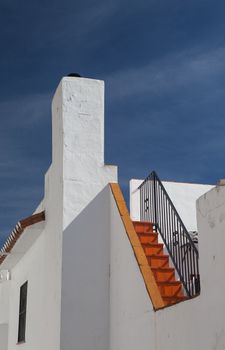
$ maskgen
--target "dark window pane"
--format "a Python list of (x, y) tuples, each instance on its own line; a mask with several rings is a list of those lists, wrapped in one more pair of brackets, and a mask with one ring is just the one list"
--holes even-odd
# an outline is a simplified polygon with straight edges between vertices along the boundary
[(20, 294), (20, 313), (26, 310), (26, 306), (27, 294), (27, 282), (21, 287)]
[(28, 285), (27, 281), (20, 289), (20, 299), (19, 314), (19, 318), (18, 337), (18, 342), (20, 342), (25, 341), (25, 337), (26, 321), (26, 315), (27, 297), (27, 283)]
[(25, 341), (25, 332), (26, 318), (26, 314), (24, 313), (20, 315), (19, 320), (19, 327), (18, 342)]

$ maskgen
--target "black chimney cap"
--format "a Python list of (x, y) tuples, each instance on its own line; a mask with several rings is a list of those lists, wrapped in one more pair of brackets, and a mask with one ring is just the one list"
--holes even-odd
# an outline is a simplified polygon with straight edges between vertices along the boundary
[(77, 73), (71, 73), (66, 76), (70, 77), (81, 77), (81, 75)]

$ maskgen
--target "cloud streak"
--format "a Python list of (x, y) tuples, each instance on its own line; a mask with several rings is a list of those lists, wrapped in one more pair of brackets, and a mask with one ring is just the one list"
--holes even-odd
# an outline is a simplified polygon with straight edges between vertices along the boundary
[[(174, 92), (177, 93), (177, 90), (187, 88), (196, 84), (196, 89), (200, 87), (204, 91), (206, 88), (211, 89), (225, 71), (225, 48), (221, 47), (210, 51), (202, 52), (198, 50), (180, 52), (167, 55), (161, 59), (143, 66), (132, 69), (115, 72), (107, 77), (108, 84), (112, 100), (116, 99), (120, 99), (137, 96), (144, 94), (159, 96), (170, 95)], [(225, 91), (220, 89), (217, 92), (221, 94)]]
[(146, 65), (123, 71), (118, 71), (108, 76), (108, 90), (110, 94), (108, 113), (112, 119), (110, 127), (111, 133), (117, 133), (116, 141), (113, 145), (113, 153), (115, 157), (123, 149), (127, 169), (122, 172), (122, 177), (144, 177), (152, 169), (158, 170), (166, 178), (174, 179), (178, 178), (183, 181), (211, 182), (218, 177), (223, 177), (221, 168), (212, 168), (209, 162), (220, 164), (224, 161), (222, 149), (225, 149), (225, 141), (224, 137), (225, 123), (224, 101), (225, 91), (225, 82), (222, 78), (225, 74), (225, 48), (221, 47), (216, 49), (208, 50), (201, 48), (173, 53)]

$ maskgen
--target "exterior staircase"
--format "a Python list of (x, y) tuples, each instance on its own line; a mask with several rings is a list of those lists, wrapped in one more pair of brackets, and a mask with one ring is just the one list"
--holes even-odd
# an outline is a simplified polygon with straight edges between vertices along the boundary
[(153, 273), (161, 295), (166, 307), (167, 306), (189, 299), (184, 294), (182, 283), (176, 279), (174, 267), (169, 267), (169, 256), (164, 253), (164, 249), (162, 244), (158, 242), (158, 233), (154, 231), (152, 223), (146, 222), (138, 222), (133, 222), (135, 230), (137, 234), (149, 264)]

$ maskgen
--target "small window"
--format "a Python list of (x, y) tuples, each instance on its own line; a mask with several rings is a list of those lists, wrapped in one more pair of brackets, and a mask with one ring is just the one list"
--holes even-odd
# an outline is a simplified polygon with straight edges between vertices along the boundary
[(21, 286), (20, 291), (20, 297), (19, 314), (19, 318), (18, 337), (18, 343), (23, 342), (25, 341), (25, 337), (26, 321), (26, 317), (27, 299), (27, 290), (28, 282), (26, 282)]

